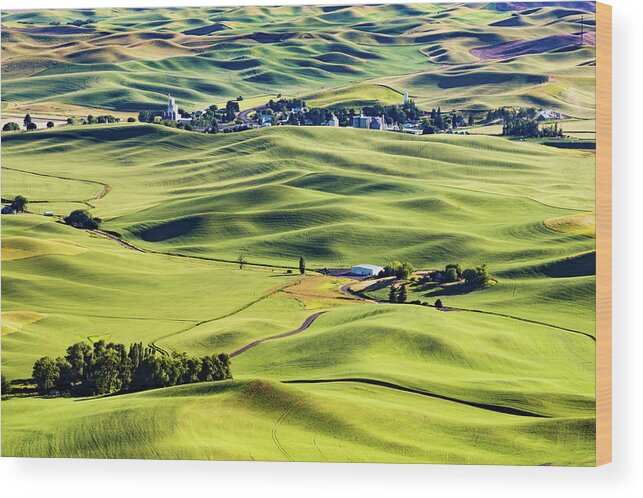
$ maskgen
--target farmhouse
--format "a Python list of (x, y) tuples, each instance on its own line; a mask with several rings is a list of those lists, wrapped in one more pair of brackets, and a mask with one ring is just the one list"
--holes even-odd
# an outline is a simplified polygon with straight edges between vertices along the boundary
[(550, 109), (544, 109), (546, 110), (541, 110), (537, 113), (536, 118), (538, 121), (549, 120), (556, 120), (561, 119), (564, 117), (561, 113), (554, 111)]
[(366, 276), (376, 276), (385, 269), (380, 266), (368, 264), (359, 264), (361, 265), (351, 266), (351, 274), (355, 275)]

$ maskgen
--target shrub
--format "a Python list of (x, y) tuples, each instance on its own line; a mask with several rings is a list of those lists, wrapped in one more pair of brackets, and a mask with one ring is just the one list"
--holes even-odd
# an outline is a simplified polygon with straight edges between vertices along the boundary
[(48, 121), (46, 125), (47, 128), (50, 129), (54, 127), (54, 123), (52, 121)]
[(28, 200), (23, 196), (21, 195), (17, 195), (12, 202), (11, 205), (15, 212), (24, 212), (27, 204), (28, 204)]
[(36, 123), (30, 122), (27, 124), (26, 125), (26, 130), (29, 131), (33, 131), (37, 129), (37, 127)]
[(454, 267), (446, 269), (445, 270), (444, 274), (446, 282), (456, 282), (458, 279), (457, 271)]
[(19, 131), (20, 129), (20, 127), (18, 123), (12, 122), (8, 122), (6, 123), (5, 123), (2, 129), (2, 131)]
[(132, 117), (128, 117), (127, 120), (127, 122), (132, 123), (132, 122), (136, 122), (136, 118)]
[(11, 385), (7, 378), (6, 378), (4, 374), (2, 374), (1, 377), (1, 381), (0, 390), (1, 394), (10, 394), (11, 392)]
[(442, 299), (437, 299), (435, 302), (434, 306), (439, 309), (443, 308), (443, 304), (441, 300)]

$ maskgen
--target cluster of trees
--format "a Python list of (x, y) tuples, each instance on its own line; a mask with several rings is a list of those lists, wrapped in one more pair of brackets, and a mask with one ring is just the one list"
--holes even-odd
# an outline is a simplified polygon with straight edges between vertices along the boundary
[(240, 124), (235, 126), (225, 128), (222, 133), (230, 133), (244, 131), (252, 128), (249, 126), (244, 124)]
[(108, 343), (102, 340), (91, 345), (81, 342), (68, 347), (65, 356), (56, 358), (44, 357), (35, 362), (32, 375), (39, 392), (46, 393), (55, 389), (62, 393), (67, 392), (73, 395), (97, 395), (130, 392), (190, 383), (231, 379), (230, 361), (227, 354), (198, 357), (189, 356), (185, 353), (159, 354), (155, 349), (144, 347), (142, 343), (131, 344), (128, 349), (124, 344)]
[(198, 111), (192, 114), (192, 127), (199, 130), (202, 130), (208, 133), (217, 133), (219, 130), (218, 123), (220, 119), (219, 114), (219, 110), (217, 105), (212, 105), (204, 111)]
[(28, 199), (21, 195), (17, 195), (11, 203), (10, 206), (16, 213), (21, 213), (25, 211), (28, 203)]
[[(23, 125), (27, 131), (33, 131), (37, 129), (37, 124), (32, 121), (30, 114), (26, 114), (23, 120)], [(18, 123), (14, 122), (7, 122), (2, 126), (2, 131), (19, 131), (20, 127)], [(49, 129), (54, 127), (54, 123), (52, 121), (48, 121), (45, 126)]]
[(331, 109), (310, 108), (296, 113), (294, 112), (289, 115), (287, 123), (291, 125), (305, 125), (309, 124), (315, 126), (319, 126), (324, 124), (330, 120), (335, 113)]
[(398, 288), (393, 286), (390, 287), (389, 296), (388, 298), (390, 303), (399, 303), (401, 304), (407, 302), (407, 292), (406, 285), (402, 285)]
[(408, 280), (411, 276), (414, 270), (413, 265), (409, 262), (402, 262), (395, 260), (390, 262), (384, 266), (384, 270), (377, 276), (382, 277), (387, 277), (394, 276), (400, 279), (404, 280)]
[(497, 109), (488, 111), (483, 119), (484, 124), (499, 120), (506, 122), (516, 119), (535, 120), (537, 113), (537, 109), (533, 107), (526, 108), (502, 107)]
[(271, 98), (266, 105), (266, 106), (274, 112), (280, 112), (285, 114), (287, 112), (297, 108), (301, 109), (305, 107), (306, 105), (305, 101), (299, 98), (295, 98), (291, 99), (280, 99), (275, 101)]
[(27, 131), (33, 131), (37, 129), (37, 125), (33, 122), (31, 117), (30, 114), (26, 114), (23, 120), (23, 122), (24, 126)]
[(514, 136), (534, 138), (549, 137), (554, 137), (556, 138), (563, 137), (563, 129), (558, 127), (557, 122), (552, 126), (545, 126), (540, 129), (538, 121), (521, 118), (514, 118), (506, 122), (503, 126), (502, 135), (507, 136)]
[(402, 124), (408, 121), (416, 121), (420, 119), (422, 112), (415, 104), (414, 100), (408, 100), (408, 102), (402, 105), (391, 105), (383, 106), (378, 103), (372, 106), (367, 106), (362, 108), (362, 113), (366, 116), (384, 116), (388, 124)]
[[(432, 109), (429, 115), (422, 120), (421, 127), (424, 134), (434, 134), (449, 129), (455, 129), (466, 124), (463, 115), (457, 111), (454, 110), (449, 113), (443, 113), (440, 107)], [(472, 115), (470, 114), (469, 124), (471, 123)]]
[(64, 218), (65, 223), (76, 228), (83, 229), (89, 229), (91, 230), (99, 228), (102, 220), (98, 217), (94, 217), (86, 210), (78, 209), (71, 212), (68, 216)]
[(96, 21), (92, 19), (76, 19), (78, 20), (71, 21), (66, 24), (71, 25), (73, 25), (78, 27), (89, 24), (95, 23)]
[(475, 288), (485, 288), (489, 283), (490, 279), (490, 275), (486, 264), (473, 268), (463, 269), (460, 263), (453, 263), (445, 265), (444, 270), (436, 272), (432, 275), (424, 276), (420, 281), (421, 285), (433, 281), (444, 283), (450, 283), (459, 281), (463, 281), (468, 286)]

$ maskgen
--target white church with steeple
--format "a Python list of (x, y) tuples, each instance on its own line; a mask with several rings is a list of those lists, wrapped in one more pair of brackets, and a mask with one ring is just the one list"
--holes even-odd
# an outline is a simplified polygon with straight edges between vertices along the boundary
[(168, 94), (168, 99), (167, 110), (163, 112), (162, 118), (165, 120), (169, 120), (178, 121), (181, 117), (178, 110), (178, 106), (175, 99)]

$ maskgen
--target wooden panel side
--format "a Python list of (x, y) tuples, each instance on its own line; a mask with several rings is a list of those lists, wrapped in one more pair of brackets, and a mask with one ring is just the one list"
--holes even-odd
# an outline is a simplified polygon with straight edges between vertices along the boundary
[(612, 46), (612, 8), (608, 5), (597, 2), (596, 23), (596, 137), (597, 142), (596, 155), (596, 238), (597, 252), (596, 269), (597, 275), (596, 284), (596, 465), (601, 465), (611, 462), (612, 458), (612, 228)]

